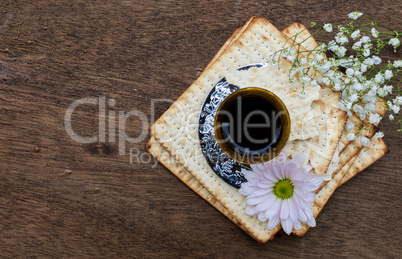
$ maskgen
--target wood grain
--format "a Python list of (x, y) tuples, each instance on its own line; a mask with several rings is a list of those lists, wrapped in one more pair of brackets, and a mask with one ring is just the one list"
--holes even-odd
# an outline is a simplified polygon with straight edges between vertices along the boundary
[[(69, 105), (80, 98), (103, 97), (116, 100), (113, 107), (107, 105), (108, 111), (123, 112), (140, 110), (151, 123), (151, 100), (159, 98), (175, 100), (191, 84), (233, 31), (253, 15), (264, 16), (282, 30), (296, 20), (308, 25), (311, 21), (339, 23), (347, 22), (346, 14), (355, 10), (365, 12), (383, 24), (401, 31), (401, 1), (391, 1), (245, 1), (184, 2), (178, 1), (128, 1), (102, 0), (84, 1), (72, 0), (0, 1), (0, 257), (178, 257), (233, 257), (282, 256), (309, 257), (313, 256), (396, 257), (401, 254), (400, 218), (401, 204), (401, 135), (395, 132), (396, 126), (387, 120), (384, 124), (385, 140), (391, 152), (386, 156), (338, 190), (317, 220), (317, 227), (311, 230), (304, 238), (282, 235), (264, 245), (258, 244), (190, 190), (164, 167), (153, 160), (149, 163), (130, 162), (129, 150), (136, 147), (144, 160), (151, 159), (145, 151), (146, 138), (138, 143), (127, 143), (125, 156), (119, 155), (119, 142), (79, 143), (69, 137), (64, 127), (64, 116)], [(80, 106), (74, 111), (72, 125), (75, 132), (83, 136), (98, 136), (98, 106), (88, 104)], [(132, 117), (126, 123), (127, 135), (133, 137), (141, 135), (142, 125), (140, 118)], [(159, 117), (169, 105), (166, 101), (155, 104), (155, 118)], [(386, 59), (395, 54), (389, 49), (386, 53)]]

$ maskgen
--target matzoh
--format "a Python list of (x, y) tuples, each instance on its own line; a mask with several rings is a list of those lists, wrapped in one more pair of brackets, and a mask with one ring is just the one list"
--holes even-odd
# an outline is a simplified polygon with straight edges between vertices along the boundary
[[(162, 164), (177, 177), (182, 181), (195, 192), (208, 202), (240, 228), (250, 235), (251, 237), (255, 238), (252, 233), (248, 233), (236, 219), (197, 181), (192, 175), (187, 172), (185, 168), (180, 165), (155, 139), (154, 137), (151, 137), (146, 146), (146, 150), (150, 153)], [(207, 66), (207, 68), (217, 59), (224, 50), (226, 48), (242, 33), (253, 18), (252, 18), (242, 27), (237, 29), (230, 38), (226, 41), (222, 47)], [(151, 128), (151, 134), (152, 132), (152, 126)]]
[[(360, 151), (359, 154), (354, 157), (339, 171), (335, 175), (332, 180), (327, 183), (316, 195), (316, 199), (314, 203), (313, 210), (313, 214), (315, 218), (316, 218), (330, 198), (334, 192), (337, 187), (341, 185), (376, 161), (383, 156), (388, 152), (388, 150), (384, 142), (381, 138), (371, 138), (369, 144)], [(310, 228), (307, 224), (303, 223), (301, 231), (293, 231), (292, 233), (299, 236), (304, 236), (308, 229)]]
[[(314, 215), (316, 218), (337, 187), (339, 182), (346, 182), (360, 171), (356, 169), (353, 173), (347, 173), (349, 169), (353, 164), (363, 147), (360, 140), (363, 136), (371, 138), (375, 132), (375, 129), (371, 130), (363, 130), (353, 142), (349, 145), (350, 141), (347, 136), (349, 133), (357, 134), (362, 126), (362, 122), (354, 113), (349, 120), (355, 122), (355, 126), (350, 130), (344, 130), (330, 164), (326, 173), (332, 176), (332, 180), (323, 182), (322, 186), (318, 189), (315, 204)], [(312, 37), (308, 38), (310, 34), (302, 24), (294, 23), (283, 31), (288, 37), (292, 37), (297, 34), (296, 42), (302, 42), (303, 47), (311, 51), (317, 47), (317, 44)], [(333, 92), (329, 89), (320, 89), (320, 99), (326, 101), (336, 108), (337, 106), (337, 99), (339, 99), (339, 94)], [(385, 111), (385, 107), (382, 98), (377, 103), (375, 113), (383, 115)], [(294, 234), (302, 236), (308, 231), (308, 225), (303, 224), (303, 229), (300, 231), (293, 231)], [(373, 162), (384, 155), (385, 153), (378, 156)], [(379, 149), (383, 148), (383, 146), (379, 144)], [(368, 123), (367, 118), (364, 123)], [(385, 143), (381, 142), (385, 147), (386, 149)], [(371, 126), (367, 125), (368, 129)]]
[[(349, 133), (357, 134), (362, 127), (363, 123), (355, 113), (347, 120), (354, 122), (355, 126), (350, 130), (344, 129), (340, 138), (340, 140), (333, 155), (327, 171), (326, 170), (326, 175), (332, 175), (334, 171), (338, 170), (353, 157), (352, 153), (346, 160), (344, 156), (341, 164), (339, 164), (340, 160), (340, 154), (344, 149), (351, 141), (347, 137)], [(316, 49), (318, 45), (305, 26), (302, 24), (295, 22), (283, 31), (284, 34), (296, 42), (301, 44), (306, 50), (311, 51)], [(320, 91), (320, 101), (331, 106), (338, 107), (339, 93), (335, 92), (328, 88), (322, 88)], [(386, 107), (385, 102), (381, 97), (376, 104), (374, 113), (379, 113), (382, 117), (386, 111)], [(364, 122), (368, 123), (367, 117)], [(364, 134), (360, 134), (361, 136), (365, 136)], [(326, 181), (322, 184), (325, 185)]]
[(316, 173), (320, 175), (325, 174), (327, 170), (340, 138), (345, 126), (347, 118), (346, 112), (340, 110), (324, 103), (317, 101), (313, 103), (316, 105), (314, 109), (318, 109), (319, 118), (317, 117), (318, 123), (319, 121), (320, 132), (319, 136), (313, 138), (311, 143), (310, 162), (314, 169)]
[[(288, 37), (299, 43), (305, 48), (310, 51), (314, 50), (316, 49), (318, 45), (314, 38), (303, 24), (296, 22), (295, 22), (283, 30), (282, 33), (286, 35)], [(296, 40), (294, 37), (297, 35), (297, 36)]]
[[(198, 119), (202, 103), (209, 91), (219, 79), (239, 67), (253, 63), (268, 63), (270, 55), (281, 49), (286, 41), (285, 37), (271, 24), (265, 18), (255, 18), (239, 38), (232, 43), (208, 69), (204, 71), (196, 81), (168, 110), (155, 124), (153, 132), (155, 137), (163, 146), (191, 174), (232, 214), (247, 231), (254, 234), (260, 242), (267, 242), (277, 231), (267, 231), (265, 223), (259, 222), (256, 217), (251, 217), (245, 214), (245, 197), (239, 194), (237, 190), (224, 183), (212, 170), (203, 157), (198, 140)], [(288, 72), (291, 65), (288, 61), (281, 59), (277, 71), (273, 71), (273, 80), (281, 78), (289, 78)], [(313, 96), (319, 97), (315, 93), (320, 89), (315, 89), (311, 92), (306, 91), (306, 98), (313, 100)], [(298, 83), (291, 85), (289, 83), (282, 86), (292, 91), (298, 87)], [(297, 129), (298, 125), (292, 125), (293, 129)], [(304, 135), (311, 134), (307, 130)]]
[(216, 60), (223, 52), (226, 48), (232, 44), (244, 31), (255, 17), (251, 17), (246, 23), (246, 24), (241, 27), (236, 29), (235, 31), (231, 36), (223, 45), (220, 49), (215, 55), (208, 65), (207, 65), (205, 69), (209, 68), (209, 66), (213, 64)]
[[(189, 174), (181, 173), (187, 171), (177, 163), (174, 158), (170, 157), (171, 158), (165, 161), (169, 161), (167, 164), (162, 161), (161, 163), (168, 167), (173, 173), (185, 182), (188, 180), (193, 183), (190, 187), (204, 198), (209, 194), (201, 185), (197, 184), (198, 182)], [(163, 156), (170, 156), (159, 143), (151, 139), (149, 145), (150, 152), (154, 154), (163, 154)], [(229, 212), (214, 199), (210, 198), (205, 199), (212, 204), (216, 208), (220, 211), (235, 223), (241, 227), (233, 216), (231, 216)], [(238, 29), (232, 37), (228, 40), (220, 51), (216, 54), (214, 58), (208, 66), (209, 67), (220, 55), (225, 47), (229, 46), (240, 34), (241, 36), (241, 31), (245, 29), (246, 25), (242, 29)], [(328, 95), (321, 90), (320, 93), (320, 100), (325, 101), (329, 99), (330, 95), (334, 96), (336, 94), (333, 92), (327, 91)], [(298, 146), (302, 147), (303, 145), (301, 140)], [(253, 236), (253, 233), (248, 233), (252, 236)], [(175, 169), (177, 173), (173, 172)], [(258, 238), (254, 237), (261, 242)], [(184, 175), (186, 177), (181, 177)]]
[[(181, 180), (195, 192), (198, 194), (228, 218), (234, 223), (246, 232), (247, 232), (229, 212), (209, 193), (206, 190), (202, 185), (183, 168), (152, 136), (145, 148), (162, 164), (166, 167), (176, 176)], [(250, 19), (244, 27), (238, 28), (235, 32), (227, 41), (219, 51), (214, 57), (207, 67), (209, 67), (223, 51), (226, 47), (230, 45), (241, 33), (246, 28), (248, 24), (252, 19)], [(251, 236), (256, 239), (252, 233), (247, 233)]]
[(361, 151), (357, 156), (354, 162), (351, 166), (344, 177), (341, 181), (339, 185), (343, 184), (375, 162), (389, 152), (388, 148), (382, 138), (372, 138), (369, 144), (361, 150)]
[(214, 207), (228, 218), (239, 227), (245, 230), (231, 214), (204, 188), (200, 184), (199, 182), (186, 171), (186, 169), (176, 162), (172, 156), (152, 137), (151, 137), (146, 146), (146, 150), (151, 154), (163, 165), (168, 169), (177, 177), (189, 187)]
[[(376, 130), (373, 126), (373, 128), (369, 127), (368, 129), (362, 130), (358, 133), (356, 131), (357, 135), (356, 138), (352, 141), (344, 148), (339, 156), (339, 160), (337, 168), (331, 173), (331, 178), (333, 178), (349, 161), (350, 160), (360, 152), (363, 147), (363, 145), (360, 138), (365, 137), (370, 138), (375, 134)], [(320, 187), (319, 190), (320, 190), (325, 186), (328, 181), (324, 181)]]
[[(310, 162), (314, 169), (312, 172), (315, 174), (322, 175), (331, 174), (335, 168), (336, 162), (339, 156), (339, 151), (338, 142), (339, 142), (347, 120), (346, 113), (338, 109), (339, 93), (333, 91), (329, 88), (324, 87), (320, 89), (319, 96), (319, 100), (314, 102), (316, 106), (319, 110), (315, 112), (314, 117), (319, 120), (320, 134), (312, 139), (306, 144), (311, 147), (309, 151), (310, 157)], [(294, 23), (282, 32), (293, 41), (300, 44), (303, 51), (312, 51), (316, 49), (318, 45), (305, 26), (299, 23)], [(288, 146), (291, 147), (293, 143), (289, 143)]]

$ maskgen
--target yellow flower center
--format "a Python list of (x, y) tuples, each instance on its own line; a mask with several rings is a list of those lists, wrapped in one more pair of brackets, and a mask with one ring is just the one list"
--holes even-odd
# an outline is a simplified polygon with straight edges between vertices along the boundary
[(274, 194), (275, 196), (280, 199), (288, 199), (293, 197), (294, 190), (294, 186), (291, 180), (287, 178), (284, 178), (275, 183), (274, 188), (273, 186)]

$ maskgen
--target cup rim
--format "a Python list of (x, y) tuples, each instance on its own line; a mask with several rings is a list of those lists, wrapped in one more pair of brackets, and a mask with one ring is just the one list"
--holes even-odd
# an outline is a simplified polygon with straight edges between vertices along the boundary
[[(291, 128), (291, 122), (289, 112), (286, 106), (280, 98), (272, 92), (266, 89), (258, 87), (245, 87), (247, 88), (242, 88), (232, 93), (223, 100), (219, 106), (215, 115), (214, 122), (214, 131), (217, 142), (220, 147), (224, 153), (234, 160), (244, 164), (255, 164), (267, 162), (278, 156), (288, 141), (289, 139)], [(240, 155), (229, 147), (228, 145), (224, 145), (221, 141), (223, 138), (217, 126), (218, 121), (219, 113), (224, 105), (229, 101), (235, 97), (242, 93), (246, 93), (249, 92), (255, 95), (256, 92), (260, 92), (260, 94), (276, 108), (279, 112), (284, 111), (285, 113), (280, 115), (281, 121), (285, 120), (286, 121), (281, 123), (282, 129), (281, 136), (278, 142), (273, 149), (271, 149), (262, 155), (261, 155), (259, 159), (253, 159), (246, 155)]]

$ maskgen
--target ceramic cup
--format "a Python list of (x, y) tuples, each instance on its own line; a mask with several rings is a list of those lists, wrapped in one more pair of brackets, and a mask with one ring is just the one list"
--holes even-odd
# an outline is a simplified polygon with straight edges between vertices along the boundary
[(222, 102), (217, 111), (214, 123), (214, 130), (217, 141), (222, 150), (231, 158), (243, 164), (254, 164), (266, 162), (276, 157), (281, 151), (287, 142), (290, 134), (291, 124), (288, 110), (280, 98), (271, 92), (261, 88), (250, 87), (241, 89), (231, 94)]

